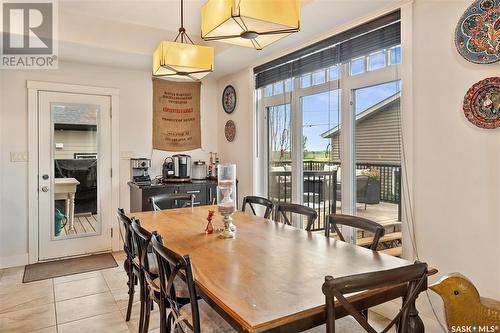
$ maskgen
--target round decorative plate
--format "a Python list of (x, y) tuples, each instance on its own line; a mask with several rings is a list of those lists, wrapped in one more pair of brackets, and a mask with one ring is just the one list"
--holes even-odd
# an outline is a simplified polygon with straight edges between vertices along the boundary
[(500, 127), (500, 77), (492, 77), (483, 80), (473, 85), (468, 91), (464, 99), (463, 109), (466, 117), (471, 123), (481, 128), (492, 129)]
[(227, 140), (227, 141), (232, 142), (234, 141), (236, 133), (236, 127), (234, 121), (230, 120), (228, 120), (225, 125), (225, 136)]
[(459, 53), (467, 60), (474, 63), (482, 64), (493, 63), (500, 60), (500, 0), (476, 0), (468, 8), (462, 16), (457, 25), (455, 32), (455, 43)]
[(227, 86), (226, 86), (223, 92), (222, 98), (222, 102), (223, 106), (225, 112), (229, 114), (233, 112), (235, 110), (236, 104), (236, 92), (233, 86), (229, 85)]

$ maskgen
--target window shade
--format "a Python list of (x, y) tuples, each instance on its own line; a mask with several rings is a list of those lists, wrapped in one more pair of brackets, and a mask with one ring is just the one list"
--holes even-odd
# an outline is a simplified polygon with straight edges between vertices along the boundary
[(302, 75), (312, 71), (328, 67), (385, 48), (401, 44), (400, 10), (394, 12), (361, 25), (313, 44), (309, 46), (254, 68), (256, 89), (284, 79)]

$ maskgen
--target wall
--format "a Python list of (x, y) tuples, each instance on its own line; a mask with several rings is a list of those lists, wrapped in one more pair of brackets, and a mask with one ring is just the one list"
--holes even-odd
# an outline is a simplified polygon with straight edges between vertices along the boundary
[(413, 41), (414, 45), (413, 60), (413, 97), (414, 101), (413, 128), (414, 211), (417, 242), (420, 258), (440, 270), (438, 276), (457, 271), (466, 275), (477, 285), (481, 294), (500, 299), (500, 274), (498, 237), (500, 233), (500, 209), (497, 201), (500, 196), (500, 178), (497, 173), (500, 168), (500, 129), (486, 130), (475, 127), (465, 119), (462, 109), (463, 98), (470, 86), (486, 77), (500, 76), (500, 63), (485, 65), (472, 64), (461, 57), (456, 50), (453, 40), (454, 30), (458, 20), (467, 7), (472, 3), (468, 0), (444, 1), (417, 0), (414, 4), (413, 21)]
[[(112, 149), (119, 149), (122, 158), (120, 162), (120, 205), (128, 211), (129, 205), (128, 187), (126, 183), (129, 179), (129, 158), (146, 156), (153, 159), (152, 175), (161, 174), (161, 164), (164, 158), (172, 153), (152, 151), (152, 85), (149, 71), (130, 70), (110, 67), (60, 62), (58, 70), (37, 70), (33, 71), (15, 70), (0, 70), (0, 77), (0, 198), (0, 267), (25, 264), (27, 259), (27, 162), (10, 162), (10, 152), (27, 152), (27, 129), (28, 125), (26, 80), (35, 80), (120, 88), (120, 144)], [(216, 106), (217, 84), (209, 79), (202, 83), (201, 109), (202, 137), (203, 148), (188, 153), (196, 159), (208, 159), (208, 151), (217, 151), (217, 123)]]
[[(218, 106), (217, 110), (218, 114), (218, 145), (220, 157), (222, 163), (235, 163), (237, 166), (237, 177), (239, 181), (239, 205), (243, 196), (250, 195), (254, 193), (253, 183), (254, 179), (253, 171), (254, 117), (253, 103), (254, 99), (253, 83), (252, 81), (253, 77), (251, 68), (247, 68), (238, 72), (218, 80)], [(226, 114), (223, 110), (221, 97), (224, 89), (227, 85), (231, 85), (235, 88), (237, 96), (237, 103), (235, 111), (231, 114)], [(233, 142), (229, 142), (225, 139), (224, 130), (225, 123), (230, 119), (234, 121), (236, 126), (236, 135)]]

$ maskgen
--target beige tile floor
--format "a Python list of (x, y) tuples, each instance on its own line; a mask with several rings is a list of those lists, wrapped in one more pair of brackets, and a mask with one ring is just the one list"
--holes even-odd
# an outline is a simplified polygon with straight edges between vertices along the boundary
[[(136, 333), (138, 328), (139, 314), (138, 294), (137, 292), (130, 322), (125, 322), (125, 317), (128, 298), (126, 282), (127, 278), (123, 268), (123, 261), (125, 257), (123, 253), (113, 253), (118, 263), (118, 267), (35, 282), (27, 283), (22, 283), (24, 267), (19, 267), (0, 270), (0, 332), (11, 333), (84, 333), (88, 332), (111, 333)], [(151, 313), (150, 332), (159, 333), (159, 316), (158, 307)], [(372, 312), (370, 317), (375, 326), (381, 326), (388, 320)], [(324, 332), (324, 329), (318, 328), (309, 332)]]

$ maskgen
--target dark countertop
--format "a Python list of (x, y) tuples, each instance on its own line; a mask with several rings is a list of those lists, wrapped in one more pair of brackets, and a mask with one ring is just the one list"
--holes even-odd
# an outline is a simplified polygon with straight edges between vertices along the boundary
[(183, 187), (181, 186), (203, 185), (217, 185), (217, 180), (207, 179), (203, 180), (192, 180), (188, 182), (179, 182), (159, 183), (155, 184), (154, 182), (150, 185), (138, 185), (130, 181), (127, 183), (130, 187), (142, 189), (157, 188), (164, 188), (178, 186)]

